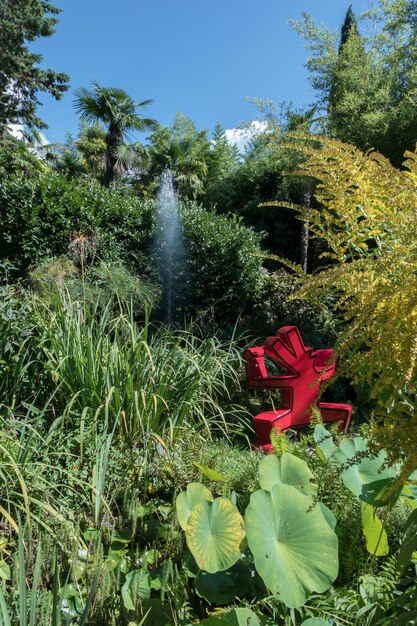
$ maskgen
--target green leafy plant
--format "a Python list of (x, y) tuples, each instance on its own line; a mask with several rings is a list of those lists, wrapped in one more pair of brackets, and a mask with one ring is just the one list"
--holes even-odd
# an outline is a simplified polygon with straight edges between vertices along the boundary
[[(177, 514), (185, 529), (188, 545), (200, 568), (212, 574), (229, 568), (238, 561), (241, 550), (240, 545), (246, 533), (248, 545), (253, 556), (256, 570), (269, 590), (288, 606), (293, 608), (302, 605), (312, 591), (322, 592), (329, 588), (338, 573), (337, 538), (334, 532), (336, 520), (324, 505), (316, 504), (309, 493), (316, 493), (312, 482), (313, 476), (305, 462), (286, 452), (281, 459), (266, 457), (261, 461), (259, 470), (261, 489), (252, 494), (245, 515), (245, 526), (234, 504), (224, 497), (211, 502), (203, 485), (192, 485), (192, 491), (181, 494), (177, 500)], [(186, 525), (184, 513), (188, 513), (191, 503), (190, 493), (196, 494)]]

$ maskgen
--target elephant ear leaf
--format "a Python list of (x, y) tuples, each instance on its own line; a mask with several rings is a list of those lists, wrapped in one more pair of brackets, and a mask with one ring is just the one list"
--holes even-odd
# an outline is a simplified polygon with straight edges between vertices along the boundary
[(196, 505), (203, 501), (213, 501), (214, 499), (210, 491), (201, 483), (190, 483), (187, 487), (186, 491), (180, 493), (176, 501), (176, 508), (178, 520), (182, 529), (186, 531), (187, 522), (192, 509)]
[(323, 514), (322, 510), (318, 505), (314, 506), (313, 499), (302, 494), (293, 487), (285, 484), (275, 484), (270, 491), (260, 490), (252, 494), (245, 517), (247, 540), (253, 555), (256, 569), (272, 594), (278, 594), (279, 599), (290, 608), (296, 608), (304, 604), (308, 596), (313, 592), (321, 593), (327, 590), (335, 579), (338, 572), (338, 541), (329, 521)]
[(316, 495), (317, 491), (317, 487), (314, 483), (315, 478), (305, 461), (289, 453), (284, 453), (281, 458), (274, 455), (269, 455), (262, 459), (259, 465), (259, 482), (262, 489), (270, 491), (275, 484), (283, 484), (290, 485), (305, 495), (312, 496)]
[(237, 562), (241, 554), (240, 545), (245, 535), (243, 519), (237, 508), (229, 499), (220, 497), (213, 501), (203, 500), (192, 508), (186, 527), (186, 536), (187, 544), (197, 563), (200, 568), (210, 573), (228, 569)]

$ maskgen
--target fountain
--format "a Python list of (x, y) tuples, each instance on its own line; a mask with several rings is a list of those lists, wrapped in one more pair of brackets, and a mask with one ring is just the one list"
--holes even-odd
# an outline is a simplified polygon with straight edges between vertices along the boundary
[(176, 304), (179, 292), (178, 288), (183, 268), (184, 254), (183, 238), (178, 207), (178, 199), (171, 170), (166, 169), (161, 176), (161, 181), (157, 199), (156, 226), (157, 224), (156, 245), (158, 254), (159, 268), (162, 277), (163, 293), (163, 307), (165, 320), (168, 325), (172, 324), (175, 319)]

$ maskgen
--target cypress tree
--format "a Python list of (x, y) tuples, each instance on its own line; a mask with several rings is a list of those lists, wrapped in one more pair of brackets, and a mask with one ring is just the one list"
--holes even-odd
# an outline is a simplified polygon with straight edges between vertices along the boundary
[(354, 13), (351, 4), (346, 13), (345, 19), (343, 24), (341, 28), (341, 37), (339, 47), (339, 54), (341, 53), (342, 49), (347, 42), (352, 33), (359, 35), (356, 17)]

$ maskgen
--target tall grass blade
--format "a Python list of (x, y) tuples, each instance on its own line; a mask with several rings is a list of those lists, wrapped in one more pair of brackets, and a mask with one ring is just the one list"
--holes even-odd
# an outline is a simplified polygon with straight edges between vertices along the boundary
[(18, 546), (18, 558), (19, 580), (19, 626), (27, 626), (27, 602), (26, 579), (26, 563), (24, 549), (23, 529), (19, 517), (18, 527), (19, 525)]
[(1, 580), (0, 583), (0, 603), (1, 615), (2, 619), (0, 623), (0, 626), (11, 626), (11, 622), (5, 596), (3, 589), (3, 584), (4, 584)]
[(37, 596), (38, 588), (40, 577), (42, 546), (41, 535), (38, 539), (38, 544), (35, 563), (32, 585), (31, 593), (30, 614), (29, 626), (36, 626), (36, 616)]

